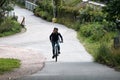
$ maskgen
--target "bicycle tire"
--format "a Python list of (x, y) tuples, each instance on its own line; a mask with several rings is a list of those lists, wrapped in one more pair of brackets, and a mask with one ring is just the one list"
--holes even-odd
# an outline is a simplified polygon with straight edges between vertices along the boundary
[(55, 60), (57, 63), (58, 59), (58, 46), (55, 46)]
[(55, 61), (57, 62), (57, 54), (55, 57)]

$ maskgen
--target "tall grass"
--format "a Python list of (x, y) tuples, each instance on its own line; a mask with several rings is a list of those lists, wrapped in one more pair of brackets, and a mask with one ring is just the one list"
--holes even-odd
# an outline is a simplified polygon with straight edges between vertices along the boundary
[(120, 54), (116, 54), (111, 51), (111, 47), (110, 49), (107, 44), (101, 44), (96, 53), (95, 57), (95, 61), (96, 61), (100, 63), (105, 64), (112, 67), (118, 67), (119, 69), (120, 65)]
[(109, 65), (114, 66), (114, 60), (112, 56), (112, 54), (110, 50), (105, 43), (102, 43), (98, 49), (95, 55), (95, 61), (105, 64)]

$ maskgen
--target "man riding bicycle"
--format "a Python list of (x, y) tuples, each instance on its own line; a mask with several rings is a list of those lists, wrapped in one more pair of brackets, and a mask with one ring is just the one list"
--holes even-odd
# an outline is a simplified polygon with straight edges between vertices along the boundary
[(63, 38), (61, 34), (58, 32), (58, 28), (54, 28), (52, 33), (51, 33), (50, 37), (49, 37), (52, 44), (52, 48), (53, 54), (52, 58), (53, 58), (55, 57), (54, 48), (56, 42), (58, 46), (58, 52), (60, 55), (60, 47), (59, 42), (63, 42)]

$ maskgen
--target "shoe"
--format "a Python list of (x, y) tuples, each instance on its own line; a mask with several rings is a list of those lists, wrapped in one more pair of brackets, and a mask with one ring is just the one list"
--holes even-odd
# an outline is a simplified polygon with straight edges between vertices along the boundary
[(60, 51), (57, 53), (60, 54)]
[(55, 55), (54, 56), (53, 54), (52, 59), (54, 59)]

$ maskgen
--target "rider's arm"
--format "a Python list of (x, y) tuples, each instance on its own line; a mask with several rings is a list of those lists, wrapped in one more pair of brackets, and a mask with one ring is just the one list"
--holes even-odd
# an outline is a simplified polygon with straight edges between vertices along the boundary
[(63, 42), (63, 38), (61, 34), (59, 32), (60, 39), (61, 37), (61, 42)]
[(49, 37), (50, 41), (52, 41), (52, 33)]

